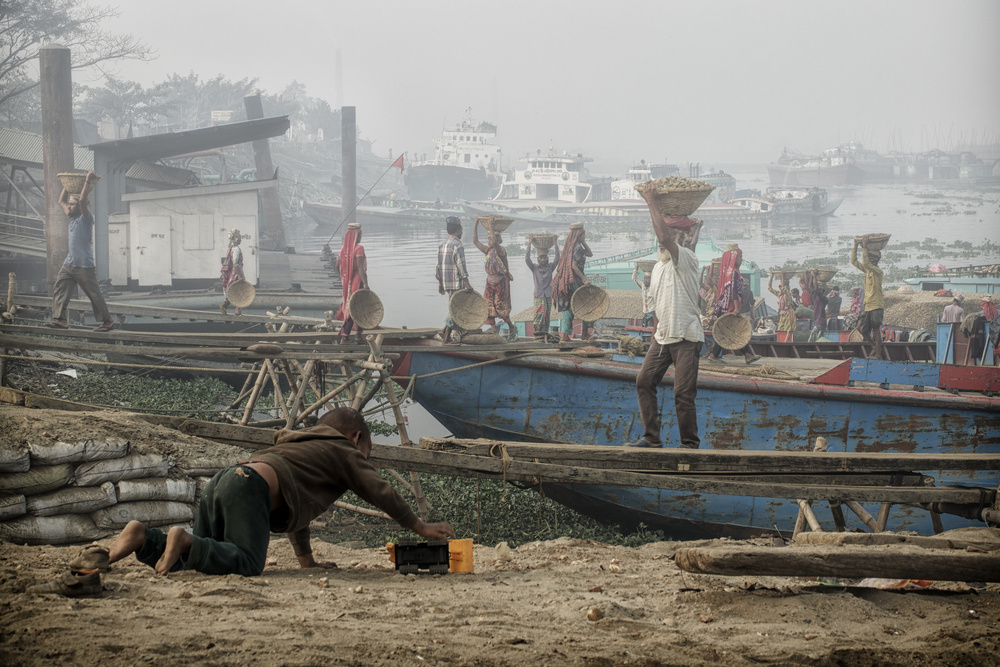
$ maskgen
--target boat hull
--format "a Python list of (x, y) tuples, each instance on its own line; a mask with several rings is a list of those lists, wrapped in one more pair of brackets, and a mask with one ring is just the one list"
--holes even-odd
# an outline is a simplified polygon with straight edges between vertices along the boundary
[(808, 167), (793, 167), (773, 164), (768, 166), (769, 178), (772, 186), (781, 187), (840, 187), (850, 183), (849, 177), (851, 172), (850, 165), (842, 164), (830, 166)]
[[(916, 392), (782, 382), (744, 376), (724, 377), (704, 374), (699, 380), (697, 404), (703, 447), (722, 449), (809, 450), (819, 435), (825, 437), (830, 451), (861, 452), (1000, 452), (1000, 401), (983, 397), (929, 396)], [(599, 360), (536, 357), (470, 367), (485, 356), (459, 353), (414, 352), (405, 374), (425, 375), (442, 371), (455, 371), (418, 379), (412, 396), (457, 437), (613, 445), (637, 439), (643, 433), (634, 391), (638, 365)], [(645, 523), (680, 537), (715, 535), (741, 536), (792, 529), (799, 507), (791, 500), (589, 485), (566, 485), (564, 495), (570, 505), (600, 518), (616, 516), (619, 523)], [(672, 374), (661, 383), (658, 398), (666, 446), (677, 446), (677, 426), (673, 407)], [(921, 471), (942, 483), (994, 488), (999, 480), (994, 472)], [(932, 532), (930, 513), (916, 508), (894, 508), (887, 529)], [(947, 528), (969, 525), (964, 519), (942, 517)]]
[(414, 200), (428, 201), (455, 202), (462, 200), (488, 200), (497, 194), (499, 183), (496, 177), (490, 174), (486, 170), (446, 165), (417, 165), (410, 168), (404, 176), (410, 198)]

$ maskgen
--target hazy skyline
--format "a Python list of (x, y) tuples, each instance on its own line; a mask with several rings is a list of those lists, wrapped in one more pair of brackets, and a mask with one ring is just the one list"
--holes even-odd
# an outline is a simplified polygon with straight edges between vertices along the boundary
[(310, 94), (336, 106), (335, 57), (339, 48), (343, 64), (343, 104), (356, 106), (359, 128), (378, 154), (430, 153), (441, 129), (462, 119), (469, 107), (473, 118), (495, 122), (507, 160), (548, 148), (593, 156), (597, 172), (620, 171), (639, 161), (768, 163), (787, 147), (810, 153), (856, 138), (883, 152), (890, 149), (916, 151), (997, 135), (1000, 128), (1000, 3), (991, 0), (946, 2), (771, 1), (653, 2), (612, 3), (589, 0), (537, 2), (384, 1), (348, 2), (304, 0), (278, 5), (258, 2), (110, 0), (122, 13), (106, 28), (138, 36), (159, 53), (156, 61), (118, 65), (117, 75), (149, 85), (192, 70), (204, 80), (221, 74), (233, 80), (257, 76), (261, 90), (275, 94), (296, 79)]

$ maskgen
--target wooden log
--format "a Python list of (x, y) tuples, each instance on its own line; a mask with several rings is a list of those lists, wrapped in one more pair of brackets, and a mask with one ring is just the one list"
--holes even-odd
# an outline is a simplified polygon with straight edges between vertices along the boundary
[(923, 550), (918, 554), (903, 549), (850, 546), (834, 547), (816, 546), (781, 548), (740, 546), (727, 547), (680, 548), (675, 553), (675, 565), (687, 572), (736, 576), (793, 576), (798, 577), (831, 576), (847, 578), (877, 577), (881, 578), (992, 582), (1000, 581), (1000, 553), (985, 554), (957, 551), (939, 552)]
[(601, 446), (466, 439), (424, 438), (420, 439), (420, 448), (437, 451), (460, 452), (478, 456), (489, 456), (492, 448), (502, 443), (512, 458), (541, 461), (568, 460), (598, 464), (602, 467), (670, 471), (677, 472), (724, 471), (765, 473), (876, 472), (950, 470), (1000, 470), (1000, 453), (950, 453), (946, 454), (864, 453), (793, 451), (648, 449)]
[[(899, 504), (913, 504), (933, 498), (942, 500), (954, 498), (957, 504), (977, 505), (983, 500), (989, 505), (996, 496), (996, 489), (983, 490), (984, 498), (979, 490), (961, 487), (856, 487), (843, 485), (762, 483), (754, 481), (737, 482), (716, 480), (706, 476), (691, 477), (565, 466), (514, 460), (508, 463), (507, 476), (541, 477), (548, 482), (573, 483), (658, 488), (701, 493), (816, 500), (856, 500), (860, 502), (891, 502)], [(385, 465), (413, 471), (438, 473), (450, 469), (446, 474), (469, 476), (481, 474), (503, 477), (503, 463), (500, 459), (449, 454), (399, 447), (377, 446), (373, 448), (371, 459)]]
[(795, 538), (795, 546), (804, 545), (820, 546), (818, 545), (837, 546), (853, 545), (858, 546), (879, 546), (904, 544), (929, 549), (951, 549), (964, 550), (970, 547), (987, 551), (1000, 551), (1000, 535), (996, 529), (992, 529), (995, 539), (990, 541), (985, 534), (983, 540), (950, 538), (938, 536), (922, 536), (893, 533), (826, 533), (805, 532)]

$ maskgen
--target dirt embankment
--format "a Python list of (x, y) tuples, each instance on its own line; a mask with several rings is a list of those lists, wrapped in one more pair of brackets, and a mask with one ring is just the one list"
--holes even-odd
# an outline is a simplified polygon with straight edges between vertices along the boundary
[(476, 546), (474, 575), (398, 575), (381, 549), (352, 550), (314, 540), (318, 558), (339, 562), (339, 570), (299, 570), (285, 538), (273, 537), (267, 567), (261, 578), (221, 577), (186, 572), (160, 577), (131, 557), (112, 567), (101, 598), (73, 599), (26, 595), (22, 589), (60, 573), (79, 547), (0, 546), (0, 659), (5, 665), (92, 664), (116, 665), (239, 664), (319, 665), (324, 664), (395, 665), (685, 664), (988, 665), (1000, 654), (1000, 587), (945, 586), (947, 592), (908, 592), (839, 588), (791, 578), (731, 578), (688, 574), (677, 569), (670, 556), (680, 543), (657, 543), (634, 549), (566, 539), (521, 545), (505, 561), (495, 548)]

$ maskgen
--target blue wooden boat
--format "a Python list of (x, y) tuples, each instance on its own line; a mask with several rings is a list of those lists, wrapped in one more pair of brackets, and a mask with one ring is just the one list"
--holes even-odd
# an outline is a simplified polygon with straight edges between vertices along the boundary
[[(825, 437), (830, 452), (974, 453), (999, 455), (990, 469), (971, 471), (929, 470), (938, 485), (960, 485), (996, 490), (1000, 476), (1000, 399), (977, 393), (948, 393), (976, 385), (987, 372), (986, 387), (993, 392), (1000, 390), (1000, 378), (989, 369), (943, 373), (937, 364), (814, 359), (794, 360), (798, 381), (711, 372), (701, 367), (697, 401), (702, 448), (810, 451), (818, 435)], [(520, 441), (615, 445), (637, 439), (642, 432), (634, 388), (638, 364), (599, 358), (542, 355), (503, 358), (497, 354), (431, 344), (402, 358), (398, 374), (418, 376), (412, 396), (457, 437)], [(546, 495), (597, 518), (633, 525), (642, 522), (679, 538), (727, 535), (738, 537), (792, 529), (799, 509), (794, 500), (605, 486), (545, 484)], [(932, 533), (932, 514), (917, 507), (893, 507), (886, 529)], [(678, 434), (673, 405), (672, 376), (669, 372), (660, 385), (659, 397), (665, 446), (677, 446)], [(944, 528), (970, 525), (967, 519), (941, 515)], [(877, 503), (867, 511), (878, 513)]]

